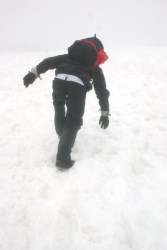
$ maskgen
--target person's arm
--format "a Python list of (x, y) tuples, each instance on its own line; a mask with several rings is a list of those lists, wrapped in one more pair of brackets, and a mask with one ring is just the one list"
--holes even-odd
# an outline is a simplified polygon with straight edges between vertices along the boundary
[(56, 69), (61, 62), (65, 62), (64, 61), (67, 57), (66, 53), (65, 55), (61, 55), (53, 57), (50, 57), (45, 59), (36, 66), (32, 68), (30, 72), (23, 78), (23, 80), (25, 87), (27, 87), (35, 81), (35, 79), (39, 77), (40, 79), (40, 74), (44, 73), (49, 70), (52, 69)]
[(96, 95), (99, 101), (99, 103), (101, 110), (101, 115), (99, 121), (99, 125), (100, 123), (101, 128), (107, 128), (109, 124), (109, 96), (110, 94), (106, 87), (106, 83), (104, 75), (102, 69), (99, 67), (98, 67), (94, 69), (93, 76), (93, 82)]

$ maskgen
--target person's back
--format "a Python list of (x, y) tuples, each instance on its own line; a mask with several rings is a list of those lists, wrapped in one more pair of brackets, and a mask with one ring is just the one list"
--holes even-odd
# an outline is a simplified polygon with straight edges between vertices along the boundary
[[(88, 38), (76, 41), (68, 49), (68, 54), (47, 58), (40, 63), (29, 72), (24, 78), (24, 83), (27, 88), (38, 76), (50, 69), (55, 69), (55, 78), (53, 82), (53, 103), (55, 111), (55, 129), (60, 139), (58, 149), (56, 163), (58, 167), (63, 169), (71, 167), (75, 163), (71, 159), (71, 151), (74, 144), (77, 133), (83, 123), (82, 118), (84, 113), (86, 92), (90, 90), (93, 83), (101, 110), (101, 116), (99, 122), (102, 128), (107, 128), (109, 123), (108, 114), (109, 116), (109, 100), (108, 102), (109, 92), (106, 88), (105, 80), (102, 69), (98, 66), (109, 58), (104, 51), (103, 45), (99, 39), (95, 37)], [(67, 109), (65, 112), (65, 106), (66, 105)]]

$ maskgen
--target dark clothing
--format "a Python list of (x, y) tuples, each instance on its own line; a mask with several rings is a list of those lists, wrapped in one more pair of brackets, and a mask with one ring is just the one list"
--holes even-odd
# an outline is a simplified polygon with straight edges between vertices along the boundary
[(71, 152), (72, 148), (74, 145), (78, 130), (73, 127), (69, 127), (65, 129), (64, 129), (60, 138), (59, 144), (58, 145), (57, 160), (59, 160), (63, 162), (71, 162)]
[[(59, 145), (58, 146), (57, 159), (66, 162), (71, 162), (71, 150), (74, 144), (77, 133), (83, 123), (82, 118), (84, 113), (86, 93), (84, 86), (74, 82), (69, 82), (55, 78), (53, 82), (53, 103), (55, 111), (55, 128), (58, 135), (60, 139)], [(65, 112), (65, 104), (68, 110)]]
[(102, 69), (99, 66), (107, 60), (108, 56), (105, 52), (102, 42), (94, 34), (94, 37), (90, 37), (85, 39), (77, 40), (68, 48), (68, 54), (47, 58), (40, 63), (29, 72), (23, 79), (25, 87), (27, 87), (34, 82), (35, 79), (50, 69), (55, 69), (55, 78), (53, 81), (53, 103), (55, 111), (55, 129), (60, 139), (58, 147), (56, 166), (62, 169), (66, 169), (73, 166), (74, 162), (71, 158), (71, 151), (75, 141), (78, 131), (82, 125), (83, 121), (82, 122), (85, 106), (86, 92), (92, 89), (92, 85), (93, 85), (98, 99), (101, 110), (101, 115), (99, 122), (101, 128), (105, 129), (109, 126), (109, 121), (108, 117), (109, 113), (109, 92), (106, 88), (106, 84)]
[(63, 73), (73, 75), (79, 77), (84, 83), (86, 90), (88, 85), (89, 85), (91, 80), (95, 90), (98, 100), (99, 98), (99, 103), (101, 110), (109, 110), (109, 103), (108, 99), (109, 95), (109, 91), (106, 88), (106, 84), (102, 69), (99, 66), (95, 68), (90, 68), (87, 66), (83, 64), (76, 62), (72, 61), (66, 53), (65, 55), (61, 55), (53, 57), (47, 58), (37, 65), (37, 68), (38, 74), (45, 73), (47, 70), (52, 69), (56, 69), (56, 70), (55, 74)]
[(82, 119), (84, 113), (85, 105), (86, 91), (90, 85), (90, 81), (92, 81), (99, 103), (101, 110), (105, 111), (109, 111), (109, 101), (108, 103), (109, 92), (106, 87), (105, 79), (101, 67), (91, 68), (78, 62), (71, 60), (67, 54), (44, 59), (44, 61), (37, 65), (37, 71), (39, 75), (45, 72), (50, 69), (56, 69), (55, 75), (62, 74), (66, 74), (75, 76), (82, 80), (83, 86), (77, 82), (68, 81), (56, 78), (53, 81), (53, 103), (55, 111), (55, 128), (58, 135), (60, 139), (58, 147), (57, 158), (58, 161), (71, 162), (71, 150), (74, 144), (78, 131), (82, 125), (83, 122)]
[[(74, 82), (67, 82), (63, 80), (58, 79), (54, 78), (56, 79), (53, 82), (53, 103), (55, 110), (55, 125), (56, 131), (59, 136), (62, 134), (63, 129), (65, 129), (69, 127), (74, 127), (77, 131), (81, 127), (83, 122), (82, 119), (84, 112), (85, 104), (86, 92), (84, 86)], [(67, 109), (66, 113), (65, 111), (65, 104), (67, 108)]]

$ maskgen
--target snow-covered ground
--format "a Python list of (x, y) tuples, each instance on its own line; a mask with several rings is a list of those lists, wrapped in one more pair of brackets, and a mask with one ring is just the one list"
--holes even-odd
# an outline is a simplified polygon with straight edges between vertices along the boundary
[(42, 81), (38, 80), (27, 89), (23, 85), (22, 78), (31, 68), (47, 57), (56, 55), (56, 52), (36, 52), (0, 53), (0, 219), (0, 250), (125, 250), (167, 250), (167, 105), (167, 48), (156, 48), (135, 48), (127, 49), (113, 48), (110, 52), (110, 59), (103, 67), (110, 93), (110, 127), (106, 130), (101, 130), (98, 124), (98, 120), (100, 115), (98, 103), (94, 91), (88, 92), (83, 126), (78, 135), (72, 156), (76, 161), (75, 167), (66, 172), (60, 172), (54, 167), (58, 140), (54, 130), (52, 98), (52, 80), (54, 76), (54, 70), (42, 75)]

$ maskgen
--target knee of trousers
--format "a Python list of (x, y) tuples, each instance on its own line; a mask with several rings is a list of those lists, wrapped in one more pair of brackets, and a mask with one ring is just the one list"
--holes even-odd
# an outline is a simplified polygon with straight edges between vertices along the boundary
[(83, 120), (82, 119), (74, 120), (67, 117), (66, 118), (64, 128), (71, 128), (75, 130), (79, 130), (82, 126), (83, 124)]

